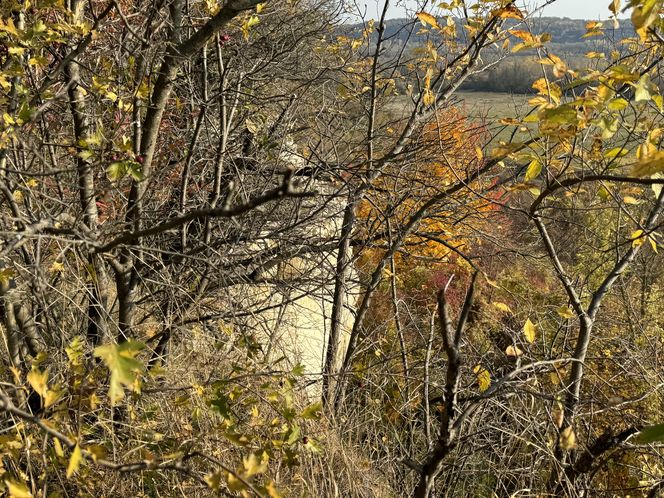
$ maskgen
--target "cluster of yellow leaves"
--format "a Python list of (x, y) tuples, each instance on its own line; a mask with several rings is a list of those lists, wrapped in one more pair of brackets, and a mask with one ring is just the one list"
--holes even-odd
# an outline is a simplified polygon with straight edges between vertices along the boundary
[(521, 42), (517, 44), (512, 48), (512, 52), (518, 52), (522, 50), (543, 47), (546, 42), (550, 41), (551, 37), (550, 33), (543, 33), (539, 35), (536, 35), (528, 31), (520, 30), (514, 30), (509, 30), (510, 34), (522, 40)]
[(491, 385), (491, 377), (489, 371), (481, 366), (482, 365), (478, 365), (474, 367), (473, 371), (476, 375), (478, 385), (480, 392), (484, 392), (488, 390)]

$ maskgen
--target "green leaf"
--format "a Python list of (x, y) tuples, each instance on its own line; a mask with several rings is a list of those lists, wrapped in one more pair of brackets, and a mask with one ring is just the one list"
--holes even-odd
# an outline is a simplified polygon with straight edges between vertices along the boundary
[(135, 162), (131, 162), (128, 167), (127, 171), (132, 178), (137, 182), (143, 181), (145, 178), (142, 172), (142, 168), (140, 164)]
[(310, 451), (318, 454), (322, 453), (323, 449), (323, 448), (320, 442), (313, 438), (309, 437), (304, 445), (305, 448)]
[(115, 404), (124, 397), (124, 393), (123, 386), (137, 391), (136, 383), (138, 380), (138, 376), (143, 370), (143, 364), (134, 357), (146, 346), (138, 341), (129, 340), (120, 344), (109, 344), (97, 347), (94, 351), (94, 356), (102, 359), (111, 372), (109, 395), (112, 404)]
[(320, 413), (322, 409), (322, 402), (318, 402), (312, 404), (308, 406), (303, 410), (301, 414), (301, 418), (308, 419), (317, 419), (320, 417)]
[(299, 364), (292, 368), (291, 374), (294, 376), (302, 376), (305, 372), (305, 366), (301, 364)]
[(108, 166), (106, 171), (108, 176), (109, 180), (114, 181), (118, 181), (125, 177), (127, 173), (127, 166), (125, 162), (120, 161), (116, 162), (113, 162)]
[(601, 139), (608, 139), (612, 137), (617, 132), (619, 124), (619, 120), (611, 116), (604, 116), (594, 123), (602, 130)]
[(550, 109), (543, 109), (540, 113), (540, 120), (551, 124), (562, 125), (575, 125), (578, 121), (577, 110), (570, 106), (565, 104), (558, 107)]
[(216, 412), (224, 418), (229, 419), (232, 415), (230, 403), (228, 397), (222, 392), (220, 390), (210, 402), (211, 409)]
[(628, 102), (626, 99), (622, 98), (617, 98), (610, 101), (607, 106), (609, 110), (614, 111), (619, 111), (624, 109), (628, 106)]
[(600, 186), (597, 193), (600, 198), (604, 201), (607, 201), (610, 197), (610, 193), (608, 189), (604, 186)]
[(285, 443), (291, 445), (295, 443), (299, 440), (301, 432), (300, 427), (296, 424), (292, 424), (289, 428), (284, 437)]
[(635, 101), (638, 102), (643, 101), (647, 101), (651, 99), (651, 94), (650, 89), (652, 85), (651, 85), (648, 74), (644, 74), (635, 85)]
[(643, 443), (652, 443), (657, 442), (664, 441), (664, 424), (656, 424), (658, 425), (649, 426), (642, 429), (636, 436), (636, 441)]
[(88, 149), (83, 149), (85, 150), (81, 150), (78, 154), (79, 157), (84, 160), (88, 160), (94, 156), (95, 154), (94, 152)]

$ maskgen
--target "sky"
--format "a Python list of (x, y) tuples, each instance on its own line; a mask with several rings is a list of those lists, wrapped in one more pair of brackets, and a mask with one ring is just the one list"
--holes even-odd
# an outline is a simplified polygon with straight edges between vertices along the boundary
[[(568, 17), (574, 19), (583, 19), (590, 20), (607, 19), (609, 15), (608, 5), (610, 0), (557, 0), (552, 4), (543, 9), (542, 16)], [(407, 11), (416, 12), (418, 1), (414, 0), (399, 0), (397, 3), (392, 0), (391, 4), (397, 4), (390, 8), (388, 18), (409, 17)], [(383, 0), (358, 0), (358, 3), (367, 4), (367, 16), (375, 18), (378, 17), (377, 8), (377, 4), (382, 8)], [(524, 3), (531, 7), (544, 2), (529, 0)], [(430, 1), (426, 4), (432, 8), (428, 9), (424, 10), (433, 10), (432, 6), (438, 3), (437, 1)], [(518, 3), (523, 4), (522, 0)]]

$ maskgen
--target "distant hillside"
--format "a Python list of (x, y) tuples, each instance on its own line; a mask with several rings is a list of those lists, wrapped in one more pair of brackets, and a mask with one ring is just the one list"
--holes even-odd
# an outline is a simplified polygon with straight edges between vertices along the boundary
[[(561, 51), (565, 54), (572, 54), (581, 55), (590, 50), (594, 50), (599, 45), (606, 45), (613, 41), (635, 35), (629, 20), (621, 20), (619, 28), (614, 29), (611, 22), (605, 22), (605, 38), (596, 37), (582, 38), (586, 31), (586, 21), (566, 18), (548, 17), (542, 17), (529, 20), (531, 28), (535, 34), (547, 33), (551, 34), (551, 46), (554, 51)], [(400, 18), (386, 21), (386, 37), (390, 44), (415, 46), (424, 43), (427, 38), (426, 34), (419, 31), (420, 24), (416, 22), (413, 30), (413, 19)], [(360, 24), (347, 25), (344, 31), (350, 35), (359, 35), (364, 27)], [(515, 20), (509, 18), (506, 22), (508, 28), (515, 28), (520, 24)], [(463, 34), (462, 20), (457, 20), (458, 33)]]
[[(571, 67), (579, 67), (587, 65), (589, 60), (584, 57), (589, 51), (608, 54), (613, 50), (624, 50), (624, 46), (619, 46), (616, 42), (626, 37), (635, 36), (631, 23), (627, 20), (621, 20), (618, 28), (614, 29), (612, 22), (605, 22), (604, 36), (584, 37), (586, 33), (586, 21), (566, 18), (543, 17), (530, 20), (529, 24), (534, 34), (550, 33), (552, 39), (547, 45), (553, 53), (567, 61)], [(475, 76), (464, 84), (463, 89), (508, 92), (517, 93), (529, 93), (533, 81), (541, 76), (541, 66), (535, 63), (535, 50), (525, 50), (510, 55), (501, 63), (487, 72)], [(425, 44), (430, 35), (426, 30), (422, 30), (419, 22), (403, 18), (386, 21), (386, 42), (384, 43), (385, 55), (407, 52)], [(363, 29), (362, 24), (344, 26), (343, 32), (348, 36), (360, 36)], [(524, 29), (517, 20), (508, 19), (506, 23), (508, 28)], [(497, 54), (487, 51), (483, 57), (485, 62), (489, 62)], [(458, 35), (462, 37), (465, 31), (462, 26), (462, 20), (457, 20)]]

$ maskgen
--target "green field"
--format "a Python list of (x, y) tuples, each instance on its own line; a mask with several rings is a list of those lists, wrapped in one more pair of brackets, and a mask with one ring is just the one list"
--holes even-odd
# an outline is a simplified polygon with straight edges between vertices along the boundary
[[(515, 127), (501, 125), (497, 122), (502, 118), (511, 118), (525, 115), (529, 109), (528, 101), (532, 95), (474, 91), (457, 91), (451, 101), (461, 109), (463, 113), (477, 123), (486, 125), (493, 137), (492, 144), (502, 140), (509, 141)], [(411, 108), (412, 104), (409, 97), (403, 96), (390, 103), (385, 109), (390, 119), (405, 117)]]
[(484, 123), (490, 131), (492, 138), (489, 142), (496, 144), (500, 141), (511, 141), (515, 126), (505, 126), (498, 123), (501, 118), (512, 118), (518, 116), (524, 116), (530, 108), (528, 101), (533, 96), (531, 95), (490, 92), (461, 91), (456, 94), (456, 98), (464, 112), (469, 116), (480, 123)]
[[(528, 100), (533, 96), (529, 95), (494, 92), (466, 91), (457, 91), (452, 98), (452, 102), (458, 105), (471, 117), (482, 120), (491, 121), (505, 117), (515, 117), (518, 113), (522, 115), (524, 110), (528, 108)], [(402, 96), (387, 105), (385, 109), (387, 112), (395, 116), (404, 116), (408, 112), (412, 105), (410, 97)]]
[(460, 91), (455, 94), (456, 99), (470, 116), (481, 119), (494, 120), (506, 117), (514, 117), (528, 107), (527, 101), (533, 96), (528, 95), (491, 92)]

